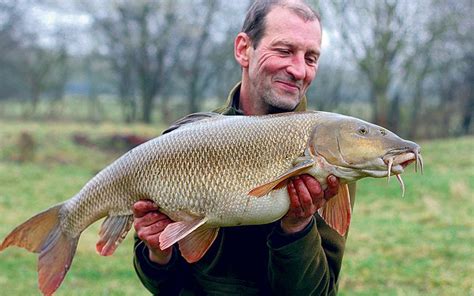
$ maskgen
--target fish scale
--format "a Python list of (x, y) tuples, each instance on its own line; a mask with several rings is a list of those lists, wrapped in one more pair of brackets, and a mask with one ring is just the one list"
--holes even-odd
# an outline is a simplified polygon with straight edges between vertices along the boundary
[[(259, 121), (237, 120), (241, 117), (194, 124), (165, 135), (156, 139), (154, 145), (140, 148), (145, 150), (152, 146), (152, 151), (137, 152), (154, 158), (142, 161), (147, 164), (145, 168), (138, 163), (142, 170), (155, 171), (159, 172), (147, 184), (154, 184), (152, 188), (147, 188), (146, 196), (156, 201), (158, 205), (169, 204), (171, 207), (163, 207), (163, 211), (171, 215), (175, 211), (186, 209), (198, 215), (226, 216), (230, 214), (237, 215), (247, 203), (248, 191), (259, 184), (270, 179), (277, 174), (283, 173), (292, 163), (287, 151), (293, 151), (294, 158), (303, 153), (310, 129), (306, 127), (306, 132), (301, 132), (306, 125), (299, 123), (315, 117), (301, 114), (301, 118), (293, 119), (295, 128), (290, 125), (285, 117), (275, 116), (275, 120), (268, 120), (265, 126)], [(290, 137), (273, 147), (268, 145), (269, 139), (280, 133), (283, 129), (287, 129)], [(140, 184), (140, 180), (135, 181), (136, 187), (141, 188), (147, 187)], [(184, 147), (194, 147), (194, 149), (178, 149), (177, 145)], [(272, 216), (268, 222), (276, 219)], [(309, 121), (306, 126), (312, 126)], [(281, 158), (282, 151), (285, 157)], [(244, 149), (245, 153), (239, 149)]]
[[(65, 209), (72, 215), (62, 214), (67, 218), (62, 226), (72, 237), (76, 237), (90, 224), (110, 213), (114, 214), (127, 212), (131, 215), (131, 204), (143, 197), (154, 200), (171, 217), (175, 211), (187, 210), (197, 215), (210, 217), (210, 223), (219, 224), (219, 217), (239, 216), (247, 206), (248, 190), (284, 172), (291, 164), (292, 159), (303, 153), (311, 128), (318, 118), (311, 114), (301, 114), (290, 119), (277, 115), (271, 117), (262, 124), (258, 117), (252, 119), (240, 117), (227, 117), (202, 123), (198, 122), (157, 138), (127, 153), (97, 175), (71, 200), (67, 203)], [(265, 206), (261, 206), (263, 213), (255, 213), (252, 221), (238, 221), (245, 224), (268, 223), (278, 218), (265, 216)], [(258, 202), (266, 202), (270, 206), (273, 202), (271, 198), (258, 200)], [(281, 139), (281, 132), (285, 130), (288, 137)]]

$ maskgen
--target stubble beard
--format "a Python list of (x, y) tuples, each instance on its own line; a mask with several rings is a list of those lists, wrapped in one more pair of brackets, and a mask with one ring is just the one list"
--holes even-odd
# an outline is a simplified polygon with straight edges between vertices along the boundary
[(298, 96), (298, 94), (292, 95), (292, 98), (289, 97), (290, 95), (286, 95), (287, 97), (283, 97), (278, 95), (274, 90), (270, 88), (266, 88), (262, 95), (262, 100), (268, 107), (268, 112), (269, 114), (294, 111), (301, 100)]

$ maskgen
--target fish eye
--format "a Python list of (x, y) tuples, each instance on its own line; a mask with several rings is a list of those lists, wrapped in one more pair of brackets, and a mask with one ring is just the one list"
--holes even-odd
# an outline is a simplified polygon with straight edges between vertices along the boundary
[(387, 135), (387, 131), (384, 129), (380, 129), (380, 132), (382, 136), (386, 136)]
[(366, 126), (363, 126), (359, 127), (359, 128), (357, 132), (361, 135), (366, 135), (368, 132), (368, 128)]

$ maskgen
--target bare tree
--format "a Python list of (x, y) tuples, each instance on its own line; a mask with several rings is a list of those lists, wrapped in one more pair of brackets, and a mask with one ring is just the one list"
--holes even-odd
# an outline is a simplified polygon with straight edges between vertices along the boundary
[(21, 85), (21, 81), (23, 78), (23, 73), (20, 66), (23, 60), (21, 39), (24, 33), (23, 7), (18, 2), (10, 1), (0, 1), (0, 100), (23, 95), (25, 94), (25, 87)]
[(47, 78), (45, 92), (50, 96), (49, 113), (49, 117), (57, 117), (60, 113), (59, 109), (64, 101), (66, 93), (66, 86), (70, 79), (70, 54), (67, 45), (66, 32), (61, 30), (55, 35), (56, 43), (51, 53), (53, 55), (51, 63), (52, 63), (50, 72)]
[(407, 34), (412, 25), (411, 19), (407, 14), (407, 4), (402, 1), (392, 1), (388, 0), (378, 1), (342, 1), (332, 1), (330, 5), (336, 26), (339, 30), (341, 43), (349, 49), (351, 60), (356, 63), (362, 73), (364, 73), (369, 82), (371, 105), (373, 109), (373, 122), (388, 127), (390, 110), (389, 97), (389, 89), (394, 78), (394, 71), (406, 45)]
[(46, 90), (48, 76), (52, 67), (54, 57), (45, 49), (38, 46), (33, 45), (32, 47), (29, 47), (25, 53), (26, 55), (24, 68), (25, 74), (27, 78), (27, 83), (30, 94), (30, 109), (24, 110), (26, 111), (25, 115), (32, 115), (36, 113), (38, 104), (40, 99), (40, 95)]
[[(404, 123), (410, 137), (418, 137), (418, 129), (422, 124), (421, 117), (423, 116), (427, 98), (441, 96), (443, 101), (449, 99), (434, 93), (430, 78), (441, 73), (459, 73), (459, 61), (466, 44), (462, 44), (456, 37), (460, 24), (469, 18), (465, 13), (472, 9), (472, 4), (468, 4), (469, 1), (451, 1), (423, 0), (414, 2), (403, 0), (364, 1), (334, 0), (324, 6), (327, 18), (332, 28), (331, 35), (340, 47), (347, 49), (346, 61), (355, 64), (368, 80), (373, 121), (396, 131), (402, 128), (401, 115), (408, 119), (408, 124)], [(404, 107), (409, 107), (409, 111), (400, 110)]]
[(464, 103), (462, 106), (462, 114), (461, 125), (459, 130), (459, 134), (464, 135), (470, 134), (473, 130), (472, 129), (474, 113), (474, 55), (472, 52), (466, 56), (467, 64), (467, 72), (465, 76), (463, 93), (464, 97)]
[[(203, 95), (203, 90), (209, 82), (212, 76), (212, 71), (206, 70), (204, 65), (208, 63), (208, 61), (204, 59), (206, 53), (205, 51), (210, 49), (205, 47), (209, 40), (212, 26), (212, 21), (215, 14), (218, 9), (219, 4), (217, 0), (207, 0), (203, 5), (205, 12), (200, 24), (191, 23), (197, 32), (195, 32), (190, 41), (191, 47), (186, 46), (191, 50), (192, 54), (190, 62), (190, 67), (186, 67), (185, 71), (188, 84), (187, 96), (189, 107), (189, 112), (194, 113), (199, 111), (199, 100)], [(202, 10), (198, 10), (198, 14), (202, 14)], [(197, 14), (193, 19), (199, 19)]]
[[(448, 77), (450, 72), (459, 72), (458, 67), (459, 61), (463, 58), (461, 54), (455, 53), (464, 46), (458, 40), (457, 32), (460, 24), (459, 21), (465, 19), (462, 16), (464, 8), (459, 1), (438, 1), (434, 0), (424, 4), (428, 5), (423, 8), (424, 27), (419, 29), (417, 36), (408, 41), (409, 50), (412, 54), (408, 55), (402, 66), (406, 73), (405, 78), (401, 80), (405, 88), (412, 89), (407, 92), (411, 93), (412, 101), (409, 118), (410, 128), (407, 132), (411, 138), (418, 138), (418, 134), (419, 128), (426, 119), (424, 112), (427, 98), (437, 96), (430, 89), (430, 78), (440, 73), (444, 76), (444, 80), (451, 80)], [(442, 104), (452, 100), (444, 96), (441, 100)], [(441, 89), (440, 94), (447, 93)]]
[(102, 14), (96, 15), (92, 13), (93, 9), (87, 8), (94, 18), (94, 26), (99, 29), (107, 48), (107, 59), (115, 73), (116, 77), (117, 92), (121, 103), (123, 117), (126, 122), (130, 122), (136, 120), (137, 114), (137, 103), (135, 97), (135, 92), (136, 84), (133, 80), (134, 72), (134, 44), (132, 41), (132, 16), (126, 6), (119, 4), (112, 13), (104, 15)]
[(119, 92), (123, 100), (130, 102), (132, 96), (129, 92), (132, 88), (127, 86), (131, 85), (133, 73), (137, 74), (137, 86), (141, 100), (141, 120), (147, 123), (151, 122), (155, 98), (160, 96), (167, 84), (176, 64), (181, 35), (176, 34), (178, 15), (178, 9), (179, 1), (167, 0), (157, 1), (143, 1), (135, 2), (121, 1), (107, 3), (107, 13), (102, 13), (94, 7), (92, 2), (82, 1), (82, 5), (93, 18), (102, 35), (108, 36), (109, 41), (104, 44), (119, 78)]
[(53, 100), (59, 100), (63, 97), (68, 77), (68, 68), (67, 64), (68, 56), (67, 50), (64, 43), (58, 47), (50, 46), (48, 47), (40, 45), (36, 40), (37, 37), (36, 33), (32, 33), (28, 43), (22, 46), (20, 50), (22, 57), (21, 63), (19, 65), (23, 74), (29, 94), (30, 102), (30, 108), (25, 109), (25, 115), (32, 115), (36, 113), (40, 97), (48, 91), (53, 95)]
[[(139, 42), (135, 57), (138, 69), (138, 74), (142, 100), (142, 107), (143, 121), (147, 123), (151, 122), (151, 116), (154, 104), (155, 96), (160, 94), (163, 90), (170, 74), (173, 70), (174, 61), (168, 61), (173, 54), (171, 43), (172, 39), (176, 37), (173, 33), (173, 28), (177, 20), (175, 2), (171, 1), (162, 1), (161, 5), (152, 3), (146, 3), (136, 8), (136, 14), (134, 19), (138, 26), (139, 30)], [(154, 23), (154, 19), (162, 20), (158, 23)], [(160, 12), (159, 18), (153, 12)], [(153, 10), (159, 6), (160, 10)]]

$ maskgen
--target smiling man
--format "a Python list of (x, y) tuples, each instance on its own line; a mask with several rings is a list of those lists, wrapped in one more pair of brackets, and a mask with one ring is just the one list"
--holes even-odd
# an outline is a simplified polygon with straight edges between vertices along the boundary
[(240, 107), (245, 114), (264, 114), (295, 110), (303, 98), (307, 90), (317, 73), (321, 42), (321, 27), (318, 18), (301, 8), (287, 4), (274, 7), (266, 17), (265, 33), (260, 40), (255, 40), (256, 36), (252, 36), (252, 27), (247, 33), (244, 26), (244, 31), (238, 34), (235, 43), (235, 57), (243, 69), (242, 80), (242, 86), (240, 92)]
[[(273, 224), (222, 228), (213, 244), (204, 257), (196, 263), (188, 264), (181, 256), (176, 246), (161, 251), (159, 247), (159, 235), (171, 221), (152, 201), (142, 200), (134, 204), (134, 226), (137, 233), (136, 237), (134, 266), (141, 281), (150, 292), (161, 295), (335, 295), (346, 240), (327, 225), (317, 214), (317, 209), (337, 193), (339, 184), (334, 176), (328, 176), (328, 188), (324, 191), (315, 179), (305, 174), (292, 180), (287, 186), (290, 199), (290, 209), (282, 219)], [(242, 81), (230, 91), (227, 104), (216, 111), (226, 115), (260, 115), (292, 111), (303, 111), (306, 107), (306, 91), (316, 76), (321, 47), (321, 25), (319, 15), (303, 0), (256, 0), (248, 11), (242, 30), (235, 39), (234, 50), (236, 60), (242, 67)], [(351, 200), (354, 201), (355, 187), (351, 186)]]

